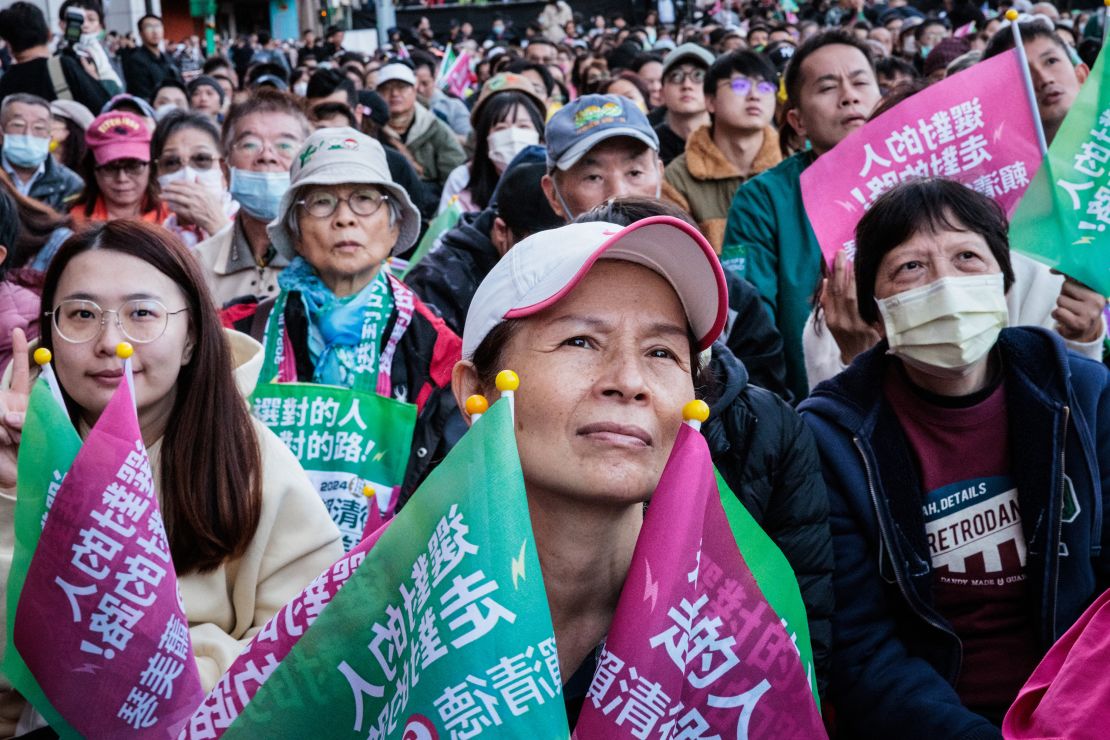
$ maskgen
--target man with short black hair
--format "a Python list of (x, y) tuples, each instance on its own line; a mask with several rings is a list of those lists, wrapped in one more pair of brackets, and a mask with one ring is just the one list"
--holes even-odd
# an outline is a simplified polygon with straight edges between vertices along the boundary
[(788, 386), (798, 401), (809, 393), (802, 347), (802, 334), (820, 278), (822, 254), (802, 202), (799, 177), (807, 166), (865, 123), (881, 98), (868, 47), (849, 32), (831, 29), (811, 38), (800, 47), (786, 70), (787, 120), (800, 137), (808, 140), (812, 148), (798, 153), (742, 185), (733, 199), (727, 219), (721, 263), (737, 271), (755, 285), (783, 337)]
[(50, 155), (52, 113), (49, 102), (40, 97), (24, 93), (15, 93), (4, 98), (0, 106), (0, 130), (3, 134), (3, 143), (0, 152), (0, 163), (15, 187), (21, 194), (40, 201), (63, 214), (84, 188), (83, 180), (70, 169), (55, 161)]
[(169, 56), (160, 49), (164, 38), (164, 26), (161, 17), (151, 14), (142, 17), (137, 24), (142, 44), (133, 50), (124, 58), (123, 67), (128, 93), (149, 101), (164, 79), (170, 78), (181, 80), (180, 73)]
[(524, 58), (529, 62), (546, 66), (557, 63), (557, 47), (555, 43), (545, 38), (540, 37), (531, 40), (528, 44), (524, 51)]
[(76, 100), (91, 111), (99, 111), (110, 99), (108, 92), (84, 68), (76, 58), (67, 54), (52, 57), (49, 46), (51, 35), (45, 17), (40, 9), (31, 3), (19, 1), (0, 11), (0, 36), (9, 46), (14, 62), (0, 79), (0, 99), (15, 93), (28, 93), (49, 100)]
[(684, 43), (669, 53), (664, 59), (662, 97), (666, 112), (662, 122), (654, 128), (659, 140), (659, 152), (665, 166), (685, 150), (686, 141), (690, 134), (710, 122), (706, 108), (703, 84), (707, 72), (714, 59), (713, 54), (699, 45), (692, 43)]
[(65, 0), (59, 10), (59, 26), (64, 35), (67, 24), (67, 13), (72, 8), (82, 11), (85, 17), (79, 41), (71, 45), (72, 51), (82, 58), (89, 60), (95, 68), (95, 76), (111, 96), (122, 92), (121, 71), (118, 66), (118, 62), (114, 63), (103, 43), (104, 32), (103, 21), (103, 7), (100, 0)]
[(464, 145), (471, 132), (470, 112), (465, 103), (457, 98), (447, 94), (436, 83), (438, 65), (435, 59), (425, 52), (417, 52), (412, 55), (416, 80), (416, 92), (420, 101), (449, 126)]

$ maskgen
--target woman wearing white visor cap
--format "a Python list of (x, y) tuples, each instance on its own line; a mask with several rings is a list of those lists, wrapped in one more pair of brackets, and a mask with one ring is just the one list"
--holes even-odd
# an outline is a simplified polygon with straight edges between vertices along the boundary
[[(533, 235), (510, 250), (479, 286), (468, 314), (463, 335), (463, 360), (455, 366), (452, 383), (460, 408), (472, 393), (496, 398), (495, 374), (509, 367), (522, 378), (514, 399), (516, 436), (534, 532), (554, 624), (560, 668), (569, 688), (583, 675), (588, 685), (596, 648), (607, 635), (644, 519), (644, 505), (653, 495), (682, 423), (681, 407), (694, 397), (700, 368), (699, 355), (720, 334), (727, 316), (727, 294), (723, 271), (710, 245), (688, 223), (661, 215), (624, 227), (602, 222), (573, 224)], [(576, 711), (568, 688), (568, 709)]]

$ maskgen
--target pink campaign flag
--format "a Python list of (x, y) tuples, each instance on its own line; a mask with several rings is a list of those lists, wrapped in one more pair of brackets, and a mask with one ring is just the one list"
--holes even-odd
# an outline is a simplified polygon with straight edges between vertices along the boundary
[(958, 28), (953, 33), (954, 38), (962, 38), (972, 34), (976, 22), (972, 21)]
[(123, 381), (90, 432), (56, 494), (31, 563), (15, 615), (14, 644), (55, 710), (81, 735), (90, 738), (125, 737), (174, 737), (203, 698), (177, 581), (129, 384)]
[(468, 52), (463, 52), (456, 60), (452, 67), (448, 70), (441, 83), (448, 91), (457, 96), (463, 97), (470, 83), (470, 58)]
[(809, 166), (800, 177), (805, 210), (829, 265), (842, 248), (854, 256), (854, 232), (859, 219), (879, 195), (908, 178), (936, 176), (954, 179), (998, 201), (1008, 214), (1012, 213), (1043, 159), (1037, 141), (1037, 111), (1032, 108), (1025, 92), (1023, 72), (1016, 50), (1010, 50), (924, 89), (863, 126)]
[(719, 496), (709, 451), (703, 437), (684, 424), (647, 512), (608, 637), (574, 733), (579, 740), (638, 738), (823, 738), (827, 737), (796, 647), (762, 593), (737, 546)]

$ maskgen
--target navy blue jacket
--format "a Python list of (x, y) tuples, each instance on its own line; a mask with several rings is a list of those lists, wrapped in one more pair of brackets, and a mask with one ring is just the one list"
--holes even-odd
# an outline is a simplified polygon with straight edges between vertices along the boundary
[[(882, 392), (882, 381), (891, 358), (883, 341), (840, 375), (819, 385), (799, 409), (817, 439), (828, 494), (835, 556), (833, 637), (834, 647), (830, 692), (839, 724), (847, 737), (950, 738), (1000, 738), (998, 728), (962, 705), (954, 688), (960, 670), (962, 647), (952, 628), (933, 606), (931, 566), (921, 505), (924, 494), (913, 454), (897, 418)], [(1103, 365), (1067, 352), (1061, 338), (1041, 328), (1020, 327), (1003, 330), (997, 344), (1004, 370), (1012, 478), (1017, 487), (1027, 548), (1027, 572), (1034, 620), (1042, 653), (1075, 621), (1094, 597), (1110, 585), (1110, 563), (1102, 548), (1110, 481), (1110, 371)], [(1062, 515), (1072, 488), (1078, 505)]]

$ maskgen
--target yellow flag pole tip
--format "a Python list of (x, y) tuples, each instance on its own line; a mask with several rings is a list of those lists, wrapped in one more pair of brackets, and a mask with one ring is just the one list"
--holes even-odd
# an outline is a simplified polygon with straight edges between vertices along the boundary
[(34, 361), (40, 366), (44, 366), (51, 362), (52, 358), (52, 354), (50, 350), (44, 347), (40, 347), (34, 351), (33, 356)]
[(134, 352), (133, 347), (129, 342), (120, 342), (116, 348), (116, 355), (120, 358), (125, 360), (131, 358)]
[(1005, 17), (1007, 21), (1013, 22), (1017, 20), (1019, 16), (1019, 12), (1016, 10), (1011, 8), (1005, 13)]
[(710, 412), (709, 406), (702, 400), (693, 400), (684, 405), (682, 412), (684, 421), (697, 421), (703, 423), (709, 418)]
[(465, 411), (468, 415), (485, 414), (489, 407), (488, 401), (483, 395), (470, 395), (465, 402)]
[(365, 485), (362, 490), (363, 495), (368, 498), (372, 498), (375, 494), (375, 489), (369, 485)]
[(498, 390), (502, 392), (513, 391), (518, 389), (520, 382), (518, 375), (514, 372), (510, 370), (503, 370), (496, 375), (495, 384)]

